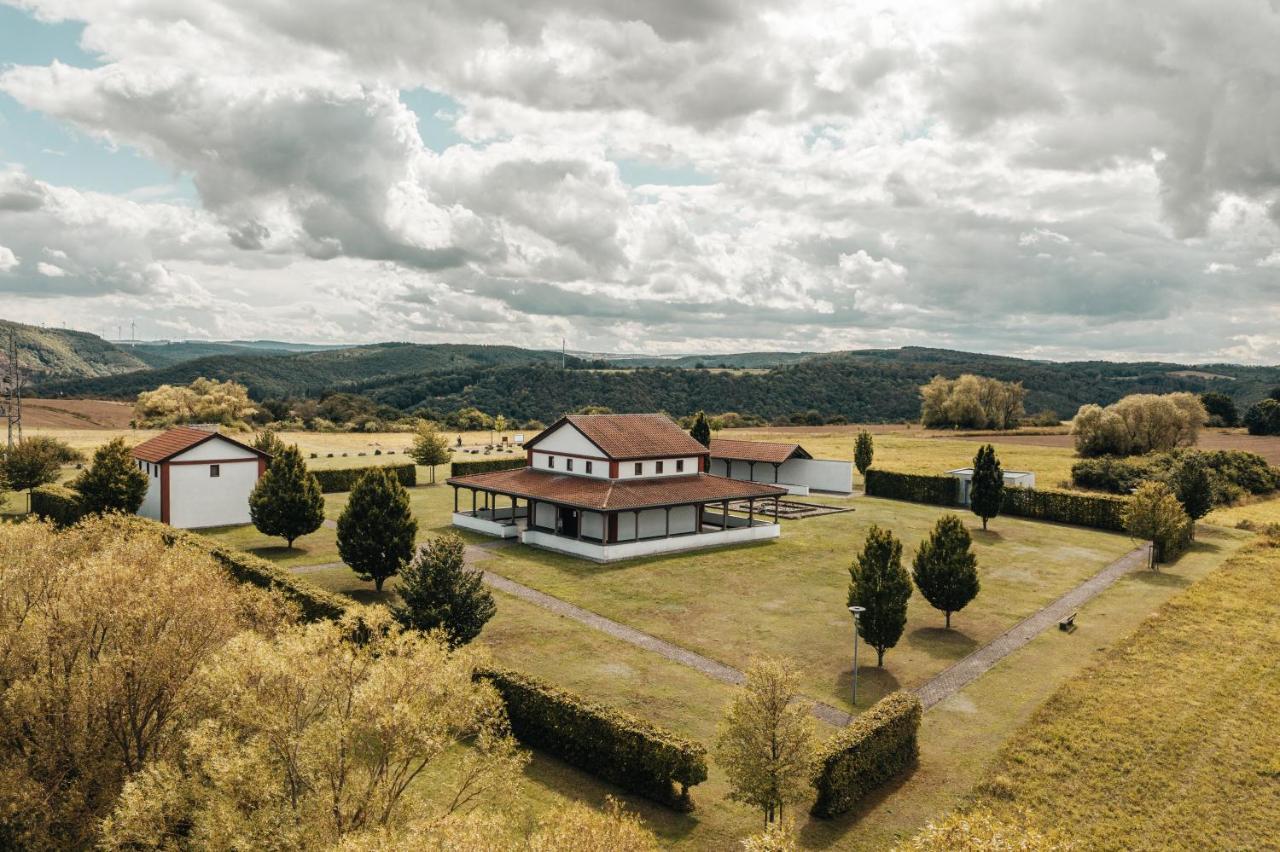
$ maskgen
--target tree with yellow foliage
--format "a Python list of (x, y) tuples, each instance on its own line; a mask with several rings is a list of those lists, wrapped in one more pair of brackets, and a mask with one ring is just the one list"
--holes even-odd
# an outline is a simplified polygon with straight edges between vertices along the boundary
[(257, 412), (244, 386), (232, 381), (220, 381), (200, 377), (187, 386), (162, 385), (154, 390), (139, 393), (134, 408), (133, 426), (140, 428), (166, 428), (187, 423), (212, 423), (229, 426), (243, 427), (245, 419)]

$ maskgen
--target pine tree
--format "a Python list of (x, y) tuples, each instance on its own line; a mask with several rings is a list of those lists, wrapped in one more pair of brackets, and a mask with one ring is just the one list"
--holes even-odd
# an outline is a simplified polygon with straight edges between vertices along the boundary
[(943, 611), (948, 630), (952, 613), (963, 609), (978, 593), (980, 585), (976, 569), (976, 558), (971, 549), (971, 537), (958, 515), (948, 514), (939, 518), (929, 538), (922, 542), (913, 560), (913, 579), (922, 596), (936, 609)]
[(386, 579), (397, 574), (412, 558), (417, 530), (417, 522), (411, 512), (407, 490), (392, 473), (380, 468), (372, 468), (360, 477), (351, 491), (347, 505), (340, 516), (337, 526), (337, 540), (340, 557), (364, 581), (372, 580), (380, 592)]
[(286, 449), (285, 445), (273, 429), (265, 429), (256, 435), (253, 444), (254, 448), (274, 459)]
[(855, 446), (854, 461), (859, 473), (865, 477), (866, 472), (872, 465), (874, 454), (873, 438), (868, 431), (863, 430), (858, 433)]
[(95, 450), (90, 466), (71, 484), (81, 494), (82, 506), (90, 513), (120, 512), (128, 514), (136, 513), (145, 498), (149, 484), (147, 475), (138, 468), (122, 437), (118, 437)]
[(324, 520), (324, 500), (317, 477), (309, 471), (297, 446), (280, 446), (264, 474), (255, 485), (249, 499), (250, 514), (254, 526), (265, 535), (285, 537), (290, 550), (297, 538), (315, 531), (320, 528)]
[(417, 464), (429, 467), (432, 485), (436, 482), (435, 466), (446, 463), (450, 460), (452, 452), (448, 445), (448, 439), (437, 431), (436, 424), (428, 420), (423, 420), (418, 425), (409, 454)]
[(902, 545), (889, 531), (872, 524), (863, 549), (850, 569), (851, 581), (848, 597), (848, 606), (863, 606), (867, 610), (858, 617), (858, 632), (863, 639), (878, 652), (878, 666), (883, 666), (884, 652), (897, 644), (905, 627), (908, 602), (912, 590), (911, 579), (901, 563)]
[(1172, 485), (1177, 498), (1187, 515), (1194, 521), (1204, 517), (1213, 507), (1213, 488), (1207, 467), (1197, 455), (1187, 455), (1175, 469), (1172, 479)]
[(1002, 469), (993, 446), (988, 444), (980, 448), (974, 460), (974, 470), (970, 491), (970, 509), (982, 519), (983, 531), (987, 529), (989, 519), (998, 516), (1002, 505), (1004, 483)]
[(700, 410), (696, 416), (695, 421), (690, 432), (691, 436), (705, 447), (710, 447), (711, 439), (711, 431), (710, 426), (704, 412)]
[(492, 595), (484, 585), (482, 571), (465, 567), (464, 543), (456, 534), (446, 533), (430, 540), (401, 572), (398, 589), (401, 602), (393, 607), (394, 616), (404, 627), (424, 631), (443, 629), (450, 648), (456, 648), (473, 640), (495, 613), (496, 607)]

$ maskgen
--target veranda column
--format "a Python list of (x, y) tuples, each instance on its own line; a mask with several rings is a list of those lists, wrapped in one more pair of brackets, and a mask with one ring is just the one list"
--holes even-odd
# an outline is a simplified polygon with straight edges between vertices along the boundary
[(749, 508), (748, 527), (753, 526), (754, 522), (754, 498), (748, 500)]
[(671, 507), (667, 506), (665, 509), (665, 530), (664, 537), (669, 538), (671, 534), (670, 529), (670, 517)]
[(727, 500), (722, 502), (722, 531), (727, 530), (729, 515), (729, 503)]
[(638, 541), (640, 538), (640, 531), (639, 526), (640, 510), (634, 510), (634, 527), (633, 540)]
[(453, 485), (453, 510), (455, 514), (458, 512), (458, 487)]
[(774, 470), (775, 476), (774, 483), (777, 484), (779, 479), (779, 471), (780, 465), (777, 463), (773, 463)]
[(475, 517), (477, 510), (477, 490), (473, 488), (469, 490), (471, 490), (472, 496), (472, 516)]
[(749, 461), (749, 481), (754, 481), (754, 469), (755, 461)]
[(779, 519), (779, 501), (776, 496), (773, 501), (773, 520), (774, 524), (777, 524)]

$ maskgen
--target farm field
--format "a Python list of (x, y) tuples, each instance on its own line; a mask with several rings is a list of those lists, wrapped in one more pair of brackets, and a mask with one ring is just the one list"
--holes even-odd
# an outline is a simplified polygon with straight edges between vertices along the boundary
[(80, 429), (128, 429), (133, 410), (132, 405), (128, 403), (103, 400), (57, 399), (28, 398), (23, 400), (23, 420), (25, 428)]
[(1274, 699), (1280, 688), (1280, 633), (1274, 615), (1280, 604), (1280, 550), (1257, 542), (1168, 602), (1126, 641), (1062, 686), (1000, 753), (973, 802), (1006, 819), (1022, 813), (1037, 827), (1070, 826), (1073, 841), (1085, 848), (1272, 848), (1276, 837), (1276, 816), (1280, 809), (1280, 711)]

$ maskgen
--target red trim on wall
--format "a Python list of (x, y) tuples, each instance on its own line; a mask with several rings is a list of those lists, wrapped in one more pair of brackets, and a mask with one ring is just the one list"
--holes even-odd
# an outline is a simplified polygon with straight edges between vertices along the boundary
[(260, 466), (265, 464), (265, 459), (259, 458), (247, 458), (217, 459), (169, 461), (164, 464), (179, 465), (199, 465), (222, 464), (247, 463), (258, 462)]
[(526, 448), (526, 460), (527, 466), (533, 467), (533, 450)]
[(168, 524), (170, 520), (170, 462), (162, 462), (160, 465), (160, 519), (162, 523)]
[[(548, 456), (582, 459), (594, 461), (606, 461), (608, 458), (602, 455), (592, 456), (566, 452), (543, 450), (538, 450), (535, 452)], [(532, 466), (532, 456), (535, 451), (529, 450), (528, 452), (530, 460), (529, 464)]]
[(609, 461), (609, 477), (612, 479), (618, 479), (620, 475), (619, 466), (619, 461)]
[(617, 513), (610, 513), (607, 515), (608, 521), (608, 525), (605, 543), (614, 542), (618, 541), (618, 520)]
[(264, 458), (258, 458), (258, 469), (257, 474), (260, 479), (266, 471), (267, 467), (267, 460)]

